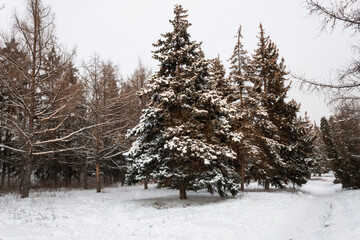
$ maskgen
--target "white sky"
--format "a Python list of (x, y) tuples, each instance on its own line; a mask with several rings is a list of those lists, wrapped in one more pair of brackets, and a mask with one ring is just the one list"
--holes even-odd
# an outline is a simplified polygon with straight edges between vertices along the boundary
[[(189, 20), (192, 24), (189, 30), (193, 40), (202, 41), (206, 57), (213, 58), (219, 54), (225, 65), (229, 66), (226, 61), (231, 55), (235, 42), (234, 37), (240, 23), (243, 27), (243, 43), (251, 55), (257, 44), (258, 25), (261, 21), (266, 32), (280, 49), (280, 55), (284, 58), (289, 70), (296, 74), (304, 74), (308, 77), (323, 81), (336, 74), (336, 70), (340, 68), (350, 61), (353, 54), (351, 45), (354, 41), (346, 32), (336, 31), (332, 34), (326, 33), (320, 33), (320, 20), (316, 17), (307, 17), (308, 13), (304, 6), (303, 0), (210, 0), (62, 0), (43, 0), (44, 5), (50, 5), (56, 17), (57, 35), (60, 41), (70, 48), (76, 47), (79, 62), (95, 53), (100, 54), (101, 58), (112, 61), (120, 66), (120, 73), (125, 77), (131, 74), (140, 56), (144, 63), (156, 71), (157, 63), (152, 57), (153, 43), (159, 39), (160, 34), (172, 30), (168, 20), (173, 18), (173, 6), (177, 3), (182, 4), (184, 8), (189, 10)], [(302, 104), (301, 112), (307, 111), (311, 119), (319, 123), (320, 117), (329, 115), (329, 108), (324, 102), (324, 97), (320, 97), (315, 94), (302, 94), (293, 83), (293, 88), (289, 96)], [(4, 4), (5, 8), (0, 11), (0, 29), (5, 30), (11, 23), (11, 16), (16, 8), (21, 15), (26, 0), (0, 0), (0, 4)]]

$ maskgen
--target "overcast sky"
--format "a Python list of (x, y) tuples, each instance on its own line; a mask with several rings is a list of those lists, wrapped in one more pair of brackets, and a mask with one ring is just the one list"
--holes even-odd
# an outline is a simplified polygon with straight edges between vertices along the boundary
[[(43, 4), (51, 6), (56, 18), (57, 35), (61, 43), (66, 44), (69, 48), (76, 47), (78, 61), (89, 58), (92, 54), (97, 53), (104, 59), (112, 61), (120, 66), (120, 73), (125, 77), (131, 74), (136, 66), (140, 56), (144, 64), (157, 71), (157, 62), (151, 58), (152, 44), (158, 40), (161, 34), (172, 30), (168, 20), (173, 18), (173, 6), (177, 3), (182, 4), (184, 8), (189, 10), (189, 20), (192, 24), (189, 30), (193, 40), (203, 41), (203, 49), (207, 58), (214, 58), (219, 54), (225, 65), (229, 66), (226, 60), (231, 56), (235, 42), (234, 36), (240, 23), (243, 27), (243, 43), (251, 55), (256, 46), (259, 22), (263, 24), (266, 32), (279, 48), (280, 54), (285, 60), (288, 70), (296, 74), (305, 74), (309, 78), (313, 78), (323, 81), (336, 74), (336, 70), (347, 64), (352, 58), (351, 44), (355, 41), (345, 32), (337, 31), (331, 33), (320, 33), (320, 20), (316, 17), (309, 17), (303, 0), (212, 0), (65, 0), (43, 0)], [(320, 97), (315, 94), (302, 94), (294, 84), (289, 97), (301, 103), (302, 114), (307, 111), (312, 120), (319, 122), (320, 117), (329, 115), (329, 108), (324, 102), (324, 97)], [(11, 18), (15, 8), (20, 15), (23, 11), (25, 0), (0, 0), (0, 4), (4, 4), (5, 8), (0, 11), (0, 29), (5, 30), (11, 23)]]

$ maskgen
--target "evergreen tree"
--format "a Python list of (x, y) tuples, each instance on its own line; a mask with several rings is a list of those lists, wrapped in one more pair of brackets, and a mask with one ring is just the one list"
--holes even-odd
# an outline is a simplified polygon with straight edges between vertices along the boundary
[(250, 91), (253, 96), (266, 111), (262, 116), (258, 124), (262, 134), (258, 137), (257, 142), (258, 146), (262, 151), (262, 160), (253, 165), (252, 172), (255, 178), (260, 181), (265, 183), (265, 188), (269, 189), (269, 183), (277, 187), (282, 187), (290, 181), (298, 185), (300, 185), (307, 181), (304, 179), (309, 175), (308, 170), (310, 163), (307, 163), (308, 157), (311, 153), (309, 149), (300, 150), (299, 143), (303, 141), (308, 137), (310, 142), (311, 136), (307, 136), (308, 130), (307, 121), (303, 122), (297, 117), (299, 106), (295, 101), (285, 101), (290, 86), (285, 84), (287, 73), (285, 69), (284, 59), (279, 59), (279, 52), (276, 46), (265, 33), (261, 23), (260, 25), (259, 42), (251, 61), (249, 71), (251, 76), (252, 86)]
[(338, 161), (339, 155), (338, 157), (338, 152), (335, 146), (333, 136), (333, 132), (329, 123), (326, 117), (322, 117), (320, 121), (320, 128), (324, 142), (326, 147), (326, 151), (327, 157), (332, 164), (333, 164)]
[[(283, 134), (282, 141), (285, 145), (281, 151), (281, 155), (283, 156), (285, 165), (283, 167), (285, 170), (286, 177), (283, 177), (285, 183), (291, 182), (293, 184), (300, 186), (306, 183), (307, 179), (311, 174), (312, 169), (314, 168), (316, 163), (314, 159), (313, 145), (316, 138), (316, 134), (313, 130), (313, 126), (308, 117), (306, 115), (305, 118), (295, 116), (298, 110), (287, 117), (289, 117), (285, 123), (284, 129), (282, 129)], [(296, 106), (297, 104), (292, 100), (289, 104), (291, 106)], [(293, 117), (292, 121), (289, 120)]]
[(249, 81), (248, 74), (248, 68), (249, 58), (246, 51), (241, 41), (242, 37), (243, 39), (242, 32), (242, 26), (240, 25), (238, 29), (237, 34), (235, 37), (236, 39), (236, 43), (234, 48), (233, 53), (229, 60), (230, 62), (230, 72), (229, 77), (234, 84), (237, 88), (238, 98), (242, 103), (244, 90), (246, 89), (246, 82)]
[[(139, 60), (138, 65), (131, 76), (126, 81), (121, 83), (121, 95), (127, 99), (128, 103), (128, 108), (126, 109), (127, 113), (126, 113), (129, 118), (129, 123), (127, 127), (129, 129), (134, 128), (139, 122), (140, 116), (141, 118), (142, 110), (146, 107), (149, 100), (145, 94), (139, 95), (143, 91), (146, 89), (149, 79), (152, 75), (151, 70), (145, 67), (140, 59)], [(128, 145), (127, 149), (131, 148), (131, 143), (137, 138), (125, 138), (125, 134), (123, 140)], [(148, 189), (148, 179), (144, 179), (144, 189)], [(126, 169), (123, 169), (122, 173), (125, 181), (125, 175)]]
[[(279, 69), (278, 60), (278, 52), (274, 45), (266, 35), (261, 24), (260, 25), (260, 32), (258, 36), (259, 41), (256, 49), (249, 64), (249, 74), (251, 78), (252, 85), (249, 91), (253, 98), (256, 104), (262, 106), (264, 112), (262, 114), (260, 119), (256, 122), (261, 132), (256, 138), (256, 144), (261, 150), (261, 158), (252, 164), (250, 171), (254, 179), (265, 185), (265, 189), (269, 189), (270, 180), (274, 184), (279, 181), (275, 179), (275, 169), (278, 169), (282, 164), (283, 160), (280, 155), (281, 143), (279, 142), (280, 138), (277, 125), (273, 121), (276, 116), (270, 113), (272, 102), (277, 99), (277, 95), (271, 93), (276, 89), (268, 91), (268, 86), (270, 82), (274, 81), (275, 72), (279, 73), (284, 69)], [(277, 89), (279, 93), (281, 89)], [(282, 99), (286, 98), (282, 95)]]
[[(340, 182), (343, 188), (350, 189), (360, 189), (360, 162), (359, 158), (360, 154), (360, 143), (359, 139), (360, 131), (360, 121), (358, 117), (359, 109), (359, 104), (353, 103), (349, 107), (349, 103), (344, 103), (334, 116), (329, 119), (329, 123), (330, 131), (324, 127), (324, 131), (331, 132), (327, 136), (327, 141), (329, 149), (328, 155), (332, 160), (332, 168), (335, 173), (336, 178), (335, 182)], [(330, 151), (330, 146), (332, 147)]]
[(315, 165), (313, 169), (313, 173), (320, 175), (328, 172), (331, 170), (331, 166), (330, 161), (328, 161), (326, 146), (324, 141), (322, 131), (321, 133), (320, 127), (315, 124), (314, 125), (314, 132), (316, 136), (316, 138), (314, 141), (313, 145), (313, 149)]
[(232, 94), (232, 87), (229, 82), (225, 77), (226, 72), (225, 68), (220, 59), (220, 58), (219, 54), (218, 57), (213, 59), (210, 61), (209, 70), (209, 79), (216, 85), (212, 86), (212, 87), (218, 90), (223, 96), (225, 98)]
[(169, 22), (173, 25), (173, 31), (162, 35), (161, 39), (155, 44), (154, 58), (160, 61), (160, 69), (150, 81), (147, 92), (152, 97), (148, 108), (144, 110), (139, 123), (129, 134), (141, 134), (134, 143), (128, 154), (130, 164), (128, 177), (129, 181), (137, 181), (152, 178), (156, 180), (160, 186), (167, 186), (180, 190), (180, 199), (186, 199), (186, 190), (196, 190), (205, 188), (211, 193), (217, 191), (221, 196), (225, 196), (227, 190), (236, 195), (237, 189), (237, 175), (231, 167), (231, 162), (235, 157), (234, 152), (228, 147), (230, 123), (232, 110), (213, 86), (217, 84), (209, 76), (209, 61), (205, 59), (199, 43), (190, 40), (188, 28), (191, 24), (187, 21), (188, 13), (180, 5), (176, 5), (174, 9), (175, 18)]
[(262, 134), (258, 130), (258, 124), (262, 121), (257, 121), (264, 118), (263, 114), (265, 111), (256, 98), (256, 94), (251, 93), (250, 84), (249, 57), (241, 42), (242, 36), (240, 25), (236, 37), (236, 42), (233, 53), (230, 59), (229, 58), (231, 71), (229, 77), (229, 84), (231, 87), (231, 95), (226, 96), (229, 103), (236, 108), (237, 122), (236, 124), (232, 124), (232, 132), (240, 137), (238, 141), (232, 141), (232, 148), (236, 153), (237, 157), (234, 163), (234, 167), (241, 176), (241, 190), (244, 191), (245, 182), (249, 180), (249, 170), (251, 161), (256, 162), (260, 157), (261, 150), (255, 145), (256, 137)]

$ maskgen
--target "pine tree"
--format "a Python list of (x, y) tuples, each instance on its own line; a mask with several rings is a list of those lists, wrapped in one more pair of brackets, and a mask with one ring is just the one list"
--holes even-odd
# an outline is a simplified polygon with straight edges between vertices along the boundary
[(180, 190), (180, 199), (187, 199), (186, 190), (196, 190), (204, 188), (211, 193), (217, 191), (221, 196), (225, 196), (227, 190), (236, 195), (237, 189), (237, 175), (233, 170), (230, 163), (235, 158), (235, 154), (228, 146), (230, 124), (228, 116), (233, 112), (214, 87), (215, 83), (208, 75), (209, 61), (205, 59), (199, 43), (190, 40), (188, 28), (191, 24), (187, 21), (188, 13), (180, 5), (176, 5), (174, 9), (175, 18), (169, 22), (173, 25), (173, 31), (162, 35), (161, 39), (155, 44), (154, 58), (160, 61), (160, 69), (150, 81), (147, 92), (152, 97), (148, 108), (144, 111), (139, 124), (129, 134), (141, 134), (134, 143), (128, 154), (130, 164), (128, 177), (129, 181), (139, 181), (150, 177), (156, 180), (159, 186), (167, 186)]
[(237, 40), (234, 48), (233, 53), (229, 60), (230, 62), (230, 73), (229, 77), (234, 83), (237, 86), (240, 103), (242, 104), (244, 90), (246, 90), (246, 82), (249, 81), (248, 74), (248, 68), (249, 58), (246, 51), (241, 41), (242, 37), (243, 39), (242, 32), (242, 26), (240, 25), (238, 29), (237, 34), (235, 37)]
[(306, 183), (307, 179), (311, 174), (312, 169), (314, 168), (316, 163), (314, 159), (313, 145), (316, 138), (316, 134), (313, 130), (313, 126), (306, 114), (305, 118), (297, 117), (296, 114), (299, 110), (295, 101), (290, 101), (287, 106), (297, 106), (297, 107), (292, 109), (296, 112), (289, 112), (288, 118), (285, 122), (285, 126), (283, 126), (282, 132), (282, 143), (285, 145), (282, 149), (281, 154), (284, 159), (284, 163), (285, 175), (282, 180), (286, 183), (292, 182), (292, 184), (300, 186)]
[(274, 124), (269, 112), (272, 101), (274, 95), (268, 91), (268, 86), (271, 80), (273, 81), (275, 71), (278, 70), (278, 55), (277, 50), (274, 45), (266, 35), (261, 24), (260, 25), (260, 32), (258, 36), (259, 41), (257, 46), (258, 46), (249, 63), (249, 73), (252, 84), (249, 90), (250, 94), (254, 100), (255, 104), (260, 105), (262, 108), (260, 119), (257, 119), (256, 124), (262, 133), (256, 136), (256, 144), (261, 150), (261, 158), (257, 161), (252, 163), (250, 171), (254, 179), (265, 185), (265, 189), (269, 189), (270, 180), (273, 183), (275, 169), (279, 168), (283, 160), (280, 155), (281, 144), (279, 143), (278, 127)]
[(329, 161), (333, 163), (337, 161), (339, 157), (338, 154), (338, 152), (335, 146), (333, 136), (333, 132), (329, 123), (326, 117), (322, 117), (320, 121), (320, 129), (322, 133), (324, 144), (325, 142), (327, 156), (329, 160)]
[(323, 126), (324, 139), (327, 144), (328, 155), (332, 163), (332, 170), (334, 171), (336, 179), (335, 182), (341, 183), (343, 188), (350, 189), (360, 189), (360, 162), (359, 158), (360, 154), (360, 143), (359, 139), (360, 131), (360, 122), (358, 117), (359, 109), (359, 104), (353, 103), (349, 107), (349, 103), (344, 103), (333, 116), (329, 120), (327, 125), (325, 120)]
[(230, 59), (229, 58), (231, 71), (229, 77), (229, 78), (232, 94), (226, 97), (229, 103), (236, 108), (237, 122), (236, 124), (232, 124), (232, 132), (239, 136), (238, 141), (232, 141), (232, 148), (236, 153), (237, 157), (234, 163), (234, 167), (241, 176), (241, 191), (244, 191), (245, 182), (249, 180), (249, 170), (251, 161), (256, 162), (260, 157), (260, 149), (255, 145), (256, 138), (261, 134), (258, 130), (257, 126), (259, 122), (255, 119), (263, 119), (262, 113), (265, 111), (259, 103), (254, 97), (257, 97), (251, 92), (250, 85), (249, 57), (241, 42), (242, 36), (240, 25), (236, 37), (236, 42), (233, 53)]
[(225, 68), (220, 59), (220, 58), (219, 54), (218, 57), (213, 59), (210, 61), (209, 70), (209, 77), (210, 81), (214, 82), (216, 84), (212, 87), (217, 89), (223, 96), (225, 98), (232, 94), (232, 87), (229, 82), (225, 77), (226, 72)]
[(260, 23), (259, 43), (251, 60), (249, 70), (252, 82), (252, 86), (250, 92), (254, 98), (266, 111), (258, 121), (259, 128), (262, 134), (258, 137), (257, 145), (262, 151), (262, 160), (254, 164), (251, 170), (256, 180), (265, 181), (265, 188), (269, 189), (269, 183), (277, 187), (282, 187), (290, 181), (296, 184), (300, 185), (305, 182), (305, 179), (308, 175), (308, 168), (311, 164), (307, 162), (307, 156), (312, 153), (300, 149), (298, 144), (306, 138), (307, 124), (297, 117), (299, 106), (295, 101), (285, 101), (290, 86), (285, 84), (287, 74), (284, 59), (279, 59), (279, 51), (275, 45), (265, 33)]
[(317, 175), (321, 176), (321, 174), (327, 173), (331, 170), (331, 166), (330, 161), (328, 161), (326, 146), (324, 141), (322, 131), (321, 133), (320, 127), (315, 124), (314, 125), (314, 132), (316, 136), (316, 138), (314, 141), (313, 145), (313, 149), (315, 165), (313, 171), (314, 174), (319, 174)]
[[(127, 128), (130, 129), (134, 128), (139, 122), (140, 116), (141, 118), (142, 111), (147, 105), (149, 101), (148, 97), (143, 93), (140, 97), (141, 91), (145, 90), (147, 86), (149, 79), (152, 74), (150, 69), (144, 66), (141, 60), (139, 59), (138, 65), (131, 76), (126, 81), (121, 83), (121, 95), (127, 99), (128, 103), (127, 113), (126, 113), (129, 118), (129, 123)], [(127, 143), (128, 149), (131, 147), (131, 143), (137, 138), (124, 138), (123, 141)], [(148, 179), (144, 179), (144, 189), (148, 189)], [(125, 168), (122, 172), (125, 180)]]

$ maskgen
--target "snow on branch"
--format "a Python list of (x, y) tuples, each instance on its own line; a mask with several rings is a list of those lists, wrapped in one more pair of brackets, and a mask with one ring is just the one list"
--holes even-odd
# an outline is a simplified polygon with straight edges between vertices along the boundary
[(97, 127), (105, 125), (107, 125), (107, 122), (103, 123), (102, 123), (89, 126), (82, 128), (63, 137), (55, 139), (52, 139), (44, 141), (37, 142), (33, 145), (37, 146), (45, 144), (58, 142), (66, 140), (74, 135), (86, 130)]

